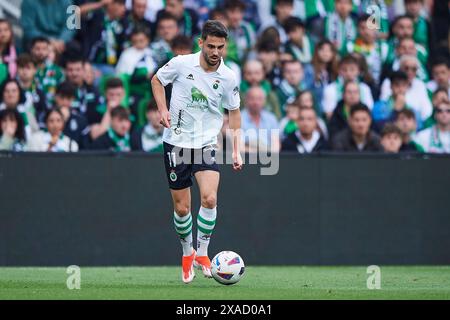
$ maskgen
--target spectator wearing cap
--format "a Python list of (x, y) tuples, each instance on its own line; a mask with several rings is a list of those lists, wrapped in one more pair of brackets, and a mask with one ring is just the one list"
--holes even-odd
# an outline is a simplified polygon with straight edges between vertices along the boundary
[(236, 44), (238, 57), (240, 61), (245, 61), (248, 54), (255, 44), (256, 42), (256, 36), (255, 31), (252, 25), (248, 22), (244, 20), (244, 15), (246, 8), (246, 3), (241, 0), (225, 0), (224, 5), (225, 13), (229, 30), (230, 36)]
[(361, 103), (351, 106), (349, 118), (349, 127), (336, 134), (331, 143), (332, 150), (344, 152), (377, 152), (383, 150), (381, 145), (379, 136), (370, 129), (372, 120), (371, 119), (371, 110), (365, 105)]
[(76, 98), (77, 87), (71, 83), (66, 81), (58, 86), (55, 97), (55, 106), (62, 112), (64, 123), (64, 128), (63, 133), (72, 140), (76, 141), (80, 149), (84, 148), (87, 144), (87, 136), (89, 132), (88, 124), (86, 118), (75, 109), (73, 108), (73, 104)]
[(111, 0), (102, 8), (93, 12), (82, 27), (86, 29), (86, 33), (83, 39), (84, 57), (88, 60), (93, 63), (94, 67), (104, 76), (114, 75), (115, 67), (122, 52), (125, 48), (128, 36), (127, 32), (130, 23), (126, 17), (126, 13), (125, 0)]
[(200, 33), (199, 24), (199, 18), (197, 14), (194, 10), (190, 8), (185, 8), (183, 0), (165, 0), (165, 8), (157, 13), (157, 24), (159, 24), (159, 20), (163, 14), (168, 13), (176, 19), (178, 27), (179, 33), (188, 37), (192, 38)]
[[(419, 66), (419, 60), (414, 56), (403, 56), (400, 61), (400, 71), (406, 73), (408, 80), (408, 88), (405, 95), (406, 104), (415, 111), (418, 116), (417, 120), (420, 128), (421, 124), (432, 114), (432, 105), (424, 82), (416, 77)], [(381, 87), (381, 91), (380, 100), (388, 101), (392, 94), (390, 79), (385, 79)]]
[(328, 120), (330, 119), (335, 108), (342, 97), (344, 83), (348, 81), (358, 81), (359, 86), (361, 101), (371, 109), (373, 106), (373, 99), (371, 91), (368, 85), (359, 81), (358, 77), (360, 73), (360, 68), (358, 60), (349, 54), (340, 60), (339, 65), (339, 77), (332, 83), (327, 85), (324, 89), (322, 104), (323, 110)]
[(58, 54), (64, 53), (66, 43), (70, 42), (75, 34), (74, 29), (68, 28), (67, 23), (68, 18), (67, 9), (73, 4), (71, 0), (23, 0), (21, 6), (21, 15), (20, 22), (23, 30), (25, 30), (23, 39), (24, 43), (24, 48), (28, 48), (28, 46), (33, 39), (37, 37), (41, 37), (48, 38)]
[(281, 148), (281, 152), (296, 152), (301, 154), (314, 153), (328, 149), (326, 140), (318, 129), (317, 116), (315, 111), (313, 108), (303, 107), (298, 107), (298, 116), (296, 120), (298, 129), (290, 134), (282, 141)]
[(70, 55), (65, 61), (65, 70), (66, 80), (75, 87), (75, 98), (72, 102), (72, 108), (87, 119), (94, 113), (96, 108), (100, 102), (100, 94), (97, 88), (92, 82), (90, 85), (86, 79), (88, 72), (86, 69), (87, 65), (89, 69), (90, 64), (87, 62), (80, 56)]
[(144, 127), (134, 130), (131, 136), (131, 148), (134, 150), (138, 150), (151, 153), (159, 152), (163, 152), (163, 144), (162, 137), (164, 128), (161, 124), (158, 109), (155, 100), (150, 100), (152, 101), (148, 104), (146, 113), (147, 123)]
[(436, 123), (431, 127), (423, 130), (418, 133), (414, 141), (422, 147), (426, 152), (431, 153), (450, 153), (450, 103), (448, 102), (439, 104), (435, 109), (434, 115)]
[(43, 152), (78, 152), (78, 146), (77, 142), (71, 139), (63, 133), (64, 127), (64, 117), (60, 109), (56, 108), (52, 108), (47, 113), (45, 118), (46, 130), (42, 130), (35, 133), (29, 139), (26, 147), (26, 151)]
[(403, 151), (424, 152), (423, 148), (413, 141), (416, 135), (417, 126), (415, 115), (413, 111), (409, 109), (401, 109), (396, 115), (395, 123), (397, 127), (401, 130), (402, 134), (402, 145), (400, 150)]
[(131, 151), (131, 145), (130, 134), (131, 122), (129, 118), (129, 112), (125, 107), (119, 106), (110, 111), (110, 125), (106, 131), (100, 136), (92, 142), (89, 149), (96, 150), (107, 150), (119, 152), (126, 152)]

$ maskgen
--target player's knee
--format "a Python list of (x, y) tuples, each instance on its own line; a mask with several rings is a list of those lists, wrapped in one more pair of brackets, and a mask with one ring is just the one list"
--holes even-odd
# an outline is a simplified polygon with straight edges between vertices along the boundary
[(175, 212), (181, 217), (185, 216), (190, 213), (190, 209), (189, 205), (181, 203), (176, 203), (175, 206)]
[(216, 207), (217, 203), (217, 198), (215, 194), (209, 194), (207, 195), (202, 197), (202, 206), (205, 208), (212, 209)]

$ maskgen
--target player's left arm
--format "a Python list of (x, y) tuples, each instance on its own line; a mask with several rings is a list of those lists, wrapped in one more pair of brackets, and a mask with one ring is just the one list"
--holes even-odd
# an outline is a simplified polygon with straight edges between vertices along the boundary
[(231, 131), (232, 135), (232, 144), (233, 170), (241, 170), (243, 163), (242, 158), (240, 152), (240, 147), (241, 139), (240, 135), (241, 125), (241, 116), (240, 109), (238, 108), (233, 110), (229, 110), (229, 127)]
[(227, 84), (228, 84), (225, 91), (222, 102), (224, 107), (228, 110), (229, 128), (231, 132), (232, 138), (232, 144), (233, 170), (241, 170), (243, 163), (240, 152), (241, 136), (240, 138), (241, 124), (240, 101), (239, 86), (236, 80), (236, 78), (233, 74), (233, 76)]

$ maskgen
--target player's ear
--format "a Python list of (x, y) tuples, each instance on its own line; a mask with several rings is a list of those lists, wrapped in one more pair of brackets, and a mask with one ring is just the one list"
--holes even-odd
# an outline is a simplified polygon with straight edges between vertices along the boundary
[(203, 41), (202, 37), (199, 37), (198, 40), (198, 44), (200, 48), (203, 48)]

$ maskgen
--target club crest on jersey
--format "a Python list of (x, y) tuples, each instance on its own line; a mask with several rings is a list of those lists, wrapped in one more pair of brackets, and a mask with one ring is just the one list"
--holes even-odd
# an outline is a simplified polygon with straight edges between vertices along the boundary
[(220, 81), (218, 80), (217, 79), (213, 85), (213, 88), (216, 89), (218, 89)]
[(203, 111), (207, 110), (209, 106), (207, 95), (202, 92), (198, 88), (194, 86), (191, 90), (191, 95), (192, 101), (186, 106), (189, 108), (197, 108)]

